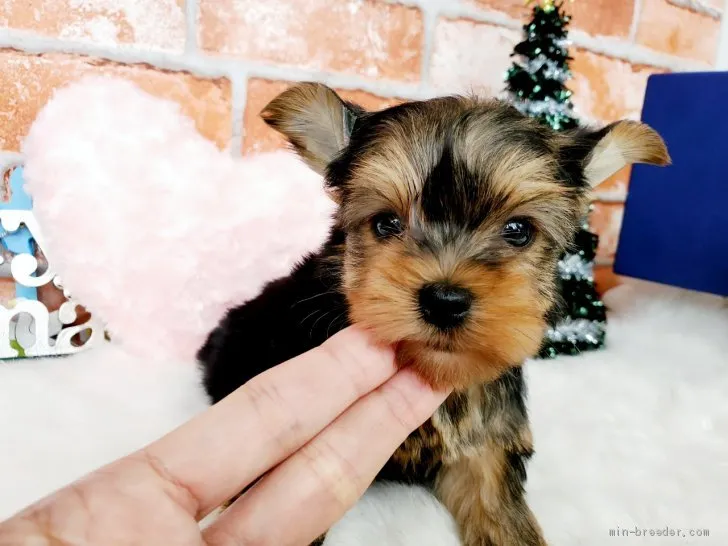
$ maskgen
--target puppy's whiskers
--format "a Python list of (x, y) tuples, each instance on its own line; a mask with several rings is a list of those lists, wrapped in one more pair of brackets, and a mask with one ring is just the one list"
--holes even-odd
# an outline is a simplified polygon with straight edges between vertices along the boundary
[(331, 328), (338, 320), (347, 318), (346, 317), (347, 311), (345, 310), (338, 315), (331, 321), (327, 327), (326, 332), (326, 336), (328, 339), (329, 335), (329, 332)]
[(317, 298), (327, 295), (335, 294), (337, 291), (334, 289), (330, 289), (325, 291), (303, 299), (297, 301), (293, 304), (291, 305), (291, 309), (300, 304), (314, 299)]
[(315, 329), (317, 324), (324, 318), (332, 313), (332, 311), (326, 311), (326, 312), (320, 315), (314, 322), (311, 327), (309, 334), (309, 338), (313, 338), (313, 333)]

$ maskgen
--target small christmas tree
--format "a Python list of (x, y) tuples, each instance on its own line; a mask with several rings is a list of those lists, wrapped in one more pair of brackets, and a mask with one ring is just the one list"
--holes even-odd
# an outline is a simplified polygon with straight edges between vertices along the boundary
[(521, 58), (513, 63), (506, 76), (507, 89), (514, 101), (515, 106), (524, 113), (540, 120), (557, 130), (562, 130), (578, 127), (578, 122), (573, 113), (570, 98), (572, 93), (564, 83), (570, 78), (569, 61), (573, 60), (568, 54), (567, 29), (570, 17), (562, 12), (561, 5), (557, 5), (551, 0), (544, 0), (534, 6), (532, 20), (524, 26), (525, 40), (517, 44), (512, 55)]
[[(524, 27), (525, 39), (516, 45), (512, 56), (518, 57), (506, 74), (507, 90), (514, 105), (522, 112), (541, 121), (559, 132), (579, 126), (570, 99), (572, 94), (565, 83), (570, 77), (568, 45), (567, 39), (570, 16), (564, 13), (562, 4), (556, 4), (554, 0), (542, 0), (533, 7), (532, 18)], [(576, 236), (572, 250), (561, 257), (557, 268), (561, 283), (561, 294), (565, 304), (563, 316), (556, 326), (548, 330), (539, 356), (543, 358), (555, 357), (560, 354), (574, 355), (587, 350), (598, 349), (604, 345), (606, 318), (605, 308), (595, 288), (593, 277), (593, 268), (598, 241), (598, 236), (590, 232), (587, 220)]]

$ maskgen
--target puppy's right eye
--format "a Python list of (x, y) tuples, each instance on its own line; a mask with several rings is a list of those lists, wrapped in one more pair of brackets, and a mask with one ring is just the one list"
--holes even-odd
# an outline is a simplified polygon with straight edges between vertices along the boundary
[(386, 238), (398, 235), (403, 231), (401, 220), (394, 214), (390, 213), (381, 213), (373, 217), (371, 221), (372, 229), (375, 235), (379, 238)]

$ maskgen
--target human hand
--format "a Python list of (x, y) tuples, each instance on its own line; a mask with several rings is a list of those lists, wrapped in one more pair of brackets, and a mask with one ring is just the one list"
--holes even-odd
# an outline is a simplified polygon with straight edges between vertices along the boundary
[[(409, 433), (421, 425), (445, 398), (447, 393), (434, 392), (408, 370), (396, 371), (392, 350), (373, 346), (364, 333), (350, 327), (315, 349), (263, 373), (202, 414), (157, 441), (78, 480), (0, 524), (0, 545), (56, 546), (145, 544), (178, 546), (195, 545), (221, 546), (249, 544), (279, 546), (307, 545), (339, 519), (355, 503), (393, 452)], [(253, 482), (253, 486), (207, 528), (201, 531), (197, 522)]]

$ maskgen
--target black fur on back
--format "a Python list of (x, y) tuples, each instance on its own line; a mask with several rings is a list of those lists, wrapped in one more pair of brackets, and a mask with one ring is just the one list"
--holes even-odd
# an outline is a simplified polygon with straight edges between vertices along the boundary
[(196, 356), (203, 366), (205, 388), (214, 404), (260, 373), (320, 345), (328, 338), (349, 325), (347, 302), (340, 289), (340, 247), (344, 240), (344, 232), (334, 229), (322, 250), (305, 258), (290, 275), (268, 283), (257, 297), (244, 304), (230, 310), (209, 337)]

